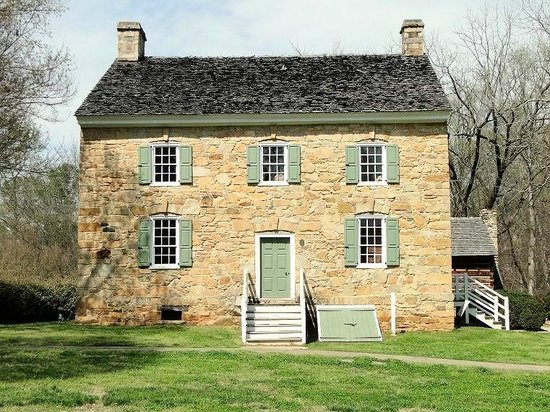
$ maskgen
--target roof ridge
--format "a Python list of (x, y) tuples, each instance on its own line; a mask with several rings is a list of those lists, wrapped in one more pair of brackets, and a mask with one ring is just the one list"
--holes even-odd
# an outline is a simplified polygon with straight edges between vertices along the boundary
[(202, 56), (198, 55), (180, 56), (145, 56), (145, 60), (181, 59), (185, 59), (189, 58), (210, 60), (223, 59), (270, 59), (293, 58), (300, 59), (323, 58), (354, 57), (390, 57), (409, 58), (428, 57), (426, 56), (404, 56), (400, 54), (384, 53), (378, 54), (345, 53), (347, 54), (337, 54), (333, 55), (329, 54), (318, 54), (302, 56), (303, 55), (245, 55), (223, 56)]

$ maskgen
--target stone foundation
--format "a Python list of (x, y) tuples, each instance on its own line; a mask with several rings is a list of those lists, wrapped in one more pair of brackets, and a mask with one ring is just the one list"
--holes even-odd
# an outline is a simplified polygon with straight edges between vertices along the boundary
[[(255, 278), (255, 233), (267, 231), (286, 231), (296, 235), (296, 279), (302, 267), (314, 298), (320, 304), (376, 304), (382, 328), (388, 331), (390, 291), (397, 294), (397, 327), (404, 330), (448, 330), (453, 328), (454, 312), (451, 285), (451, 253), (447, 138), (445, 125), (348, 126), (226, 127), (211, 128), (84, 129), (81, 148), (79, 231), (81, 293), (77, 313), (78, 322), (109, 324), (150, 324), (160, 322), (160, 306), (185, 306), (184, 321), (196, 324), (237, 324), (244, 268)], [(167, 211), (193, 220), (193, 267), (174, 270), (139, 269), (136, 262), (137, 226), (140, 218)], [(365, 212), (376, 212), (399, 217), (401, 262), (399, 267), (383, 269), (344, 268), (344, 219)], [(193, 147), (193, 184), (176, 187), (139, 186), (137, 178), (138, 146), (167, 138)], [(301, 184), (264, 187), (247, 184), (246, 147), (275, 137), (301, 146)], [(356, 142), (374, 140), (397, 144), (400, 148), (401, 184), (382, 186), (345, 185), (345, 147)]]

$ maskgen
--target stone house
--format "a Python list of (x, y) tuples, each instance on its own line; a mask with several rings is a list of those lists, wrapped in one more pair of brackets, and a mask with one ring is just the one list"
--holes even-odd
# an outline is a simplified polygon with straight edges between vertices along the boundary
[[(451, 249), (447, 129), (448, 103), (423, 47), (423, 22), (405, 19), (401, 31), (403, 43), (402, 54), (299, 57), (206, 57), (162, 58), (145, 56), (145, 34), (138, 22), (118, 23), (118, 56), (75, 114), (82, 129), (79, 225), (81, 292), (76, 318), (79, 322), (109, 324), (146, 324), (177, 321), (211, 325), (238, 324), (243, 292), (256, 311), (278, 305), (291, 314), (307, 292), (312, 304), (375, 305), (383, 331), (390, 326), (390, 292), (396, 292), (398, 330), (452, 330), (455, 311), (451, 283)], [(273, 336), (292, 340), (290, 323), (275, 325)], [(254, 331), (243, 317), (243, 330), (252, 341)]]

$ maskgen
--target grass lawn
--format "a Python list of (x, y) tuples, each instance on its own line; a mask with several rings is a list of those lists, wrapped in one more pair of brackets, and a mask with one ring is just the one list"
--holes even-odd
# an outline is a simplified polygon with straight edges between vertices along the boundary
[[(473, 360), (550, 365), (550, 333), (516, 332), (505, 332), (482, 328), (466, 327), (449, 332), (407, 332), (394, 337), (385, 336), (383, 342), (359, 343), (310, 343), (307, 348), (318, 349), (384, 353)], [(43, 323), (0, 326), (0, 346), (49, 346), (53, 345), (88, 346), (114, 345), (119, 346), (154, 346), (219, 348), (240, 346), (240, 333), (237, 327), (199, 327), (174, 325), (139, 327), (78, 325), (71, 322)]]
[(1, 349), (0, 357), (0, 409), (7, 411), (36, 411), (97, 410), (120, 411), (273, 411), (277, 410), (300, 411), (416, 411), (535, 411), (550, 410), (550, 374), (503, 373), (474, 368), (464, 369), (442, 366), (411, 365), (395, 361), (379, 362), (364, 358), (350, 361), (321, 357), (212, 352), (203, 353), (167, 352), (73, 350), (51, 349), (28, 351), (21, 349)]
[(0, 346), (12, 345), (37, 346), (57, 346), (61, 345), (72, 346), (166, 346), (189, 347), (237, 347), (241, 345), (239, 329), (232, 327), (199, 327), (176, 325), (142, 326), (137, 327), (115, 326), (81, 325), (71, 322), (50, 322), (48, 323), (41, 323), (10, 325), (0, 325)]
[(394, 337), (385, 335), (382, 342), (360, 343), (339, 343), (317, 342), (307, 346), (313, 349), (351, 351), (422, 356), (457, 359), (486, 361), (510, 363), (520, 363), (550, 365), (550, 333), (539, 333), (519, 331), (499, 331), (486, 328), (474, 327), (464, 327), (448, 332), (405, 332)]

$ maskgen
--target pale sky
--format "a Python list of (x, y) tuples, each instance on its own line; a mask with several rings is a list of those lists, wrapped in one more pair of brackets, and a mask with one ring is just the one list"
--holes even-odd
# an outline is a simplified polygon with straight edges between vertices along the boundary
[[(345, 53), (380, 53), (397, 52), (401, 22), (407, 18), (419, 18), (424, 21), (426, 36), (437, 34), (442, 41), (453, 41), (453, 33), (469, 9), (478, 10), (484, 3), (478, 0), (218, 0), (67, 0), (67, 12), (51, 21), (52, 44), (66, 46), (73, 55), (76, 94), (70, 103), (60, 110), (61, 121), (57, 123), (43, 123), (43, 130), (47, 132), (52, 146), (78, 145), (79, 131), (74, 112), (116, 57), (117, 21), (139, 21), (147, 35), (146, 55), (157, 56), (238, 56), (261, 55), (296, 55), (293, 45), (308, 54), (329, 54), (336, 49)], [(487, 4), (496, 4), (499, 0), (487, 0)]]

